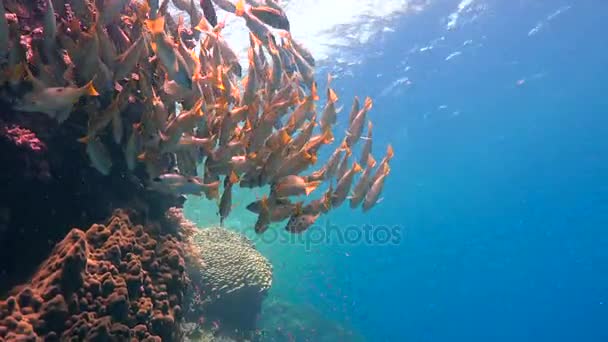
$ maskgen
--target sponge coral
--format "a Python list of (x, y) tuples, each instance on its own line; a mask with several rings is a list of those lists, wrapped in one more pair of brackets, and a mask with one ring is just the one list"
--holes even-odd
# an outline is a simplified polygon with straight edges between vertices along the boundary
[(179, 318), (183, 315), (180, 305), (187, 283), (182, 247), (176, 238), (169, 235), (157, 236), (140, 225), (134, 226), (122, 211), (117, 211), (106, 225), (94, 225), (85, 232), (75, 228), (56, 246), (51, 255), (41, 266), (26, 286), (17, 289), (6, 301), (0, 301), (0, 340), (121, 340), (173, 340), (177, 338)]

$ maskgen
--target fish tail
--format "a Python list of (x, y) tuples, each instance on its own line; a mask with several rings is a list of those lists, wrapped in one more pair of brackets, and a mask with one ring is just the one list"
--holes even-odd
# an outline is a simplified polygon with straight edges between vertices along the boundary
[(387, 159), (389, 160), (393, 158), (394, 156), (394, 152), (393, 148), (391, 144), (389, 144), (387, 148)]
[(371, 98), (370, 97), (366, 97), (364, 104), (364, 107), (366, 111), (372, 110), (371, 109), (373, 105), (373, 102)]
[(308, 183), (305, 188), (305, 192), (307, 196), (315, 190), (322, 182), (320, 181), (314, 181)]
[(87, 136), (85, 136), (81, 138), (77, 139), (77, 141), (84, 144), (88, 144), (89, 140), (90, 142), (90, 138), (87, 134)]
[(311, 98), (315, 101), (319, 100), (319, 98), (317, 90), (317, 86), (316, 82), (313, 82), (311, 88)]
[(354, 162), (353, 168), (354, 172), (358, 172), (357, 173), (362, 171), (362, 167), (356, 162)]
[(160, 34), (164, 32), (165, 20), (164, 16), (159, 16), (155, 19), (150, 19), (145, 22), (146, 26), (151, 32), (153, 34)]
[(243, 16), (245, 12), (245, 5), (244, 0), (239, 0), (236, 4), (236, 6), (235, 15), (239, 16)]
[(336, 103), (338, 101), (338, 97), (334, 90), (330, 88), (328, 88), (328, 101), (331, 103)]
[(86, 94), (90, 96), (98, 96), (100, 95), (95, 88), (93, 84), (93, 80), (92, 80), (88, 82), (83, 88)]

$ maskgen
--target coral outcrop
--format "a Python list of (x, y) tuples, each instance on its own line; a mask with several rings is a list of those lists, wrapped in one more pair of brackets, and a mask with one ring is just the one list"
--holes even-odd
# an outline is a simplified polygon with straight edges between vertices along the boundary
[(188, 282), (185, 270), (184, 251), (175, 235), (163, 234), (160, 226), (145, 227), (132, 224), (127, 214), (120, 210), (115, 212), (106, 225), (96, 224), (85, 231), (74, 229), (56, 246), (47, 260), (40, 267), (27, 284), (14, 290), (12, 295), (0, 303), (0, 340), (21, 340), (122, 341), (131, 340), (168, 341), (177, 339), (179, 321), (183, 314), (181, 304)]
[(241, 234), (219, 227), (213, 227), (195, 231), (191, 239), (194, 250), (194, 261), (188, 263), (190, 276), (193, 284), (192, 289), (197, 299), (193, 301), (192, 313), (197, 317), (203, 317), (202, 324), (230, 335), (247, 336), (255, 330), (262, 303), (272, 284), (272, 266), (268, 260), (256, 250), (251, 241)]

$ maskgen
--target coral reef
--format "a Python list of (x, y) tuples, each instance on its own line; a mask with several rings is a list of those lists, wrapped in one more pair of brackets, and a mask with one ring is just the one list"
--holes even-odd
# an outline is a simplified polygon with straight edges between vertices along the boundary
[(170, 341), (178, 338), (178, 322), (182, 315), (181, 303), (188, 283), (185, 270), (184, 251), (175, 235), (161, 234), (163, 230), (160, 225), (146, 227), (132, 224), (127, 214), (117, 210), (106, 225), (94, 224), (86, 232), (75, 228), (59, 243), (27, 284), (14, 290), (13, 295), (0, 303), (0, 340), (38, 340), (121, 341), (131, 339), (153, 341)]
[(215, 329), (220, 335), (235, 336), (251, 336), (256, 328), (256, 322), (261, 310), (261, 306), (272, 284), (272, 266), (268, 260), (257, 251), (250, 240), (238, 233), (219, 227), (212, 227), (199, 230), (191, 237), (194, 253), (190, 258), (197, 259), (187, 263), (189, 268), (189, 274), (193, 284), (190, 295), (197, 297), (191, 301), (192, 305), (189, 312), (190, 317), (203, 317), (199, 322), (203, 326)]

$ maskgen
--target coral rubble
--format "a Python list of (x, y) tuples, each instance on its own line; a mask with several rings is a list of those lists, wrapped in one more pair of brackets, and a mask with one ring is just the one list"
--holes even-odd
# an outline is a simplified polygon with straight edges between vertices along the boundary
[(187, 284), (183, 248), (175, 236), (161, 233), (161, 229), (132, 224), (127, 214), (117, 210), (106, 225), (95, 224), (85, 231), (74, 229), (59, 243), (27, 284), (14, 290), (13, 294), (0, 304), (0, 340), (39, 340), (118, 341), (129, 340), (168, 341), (177, 339), (177, 324), (182, 315), (181, 303)]

